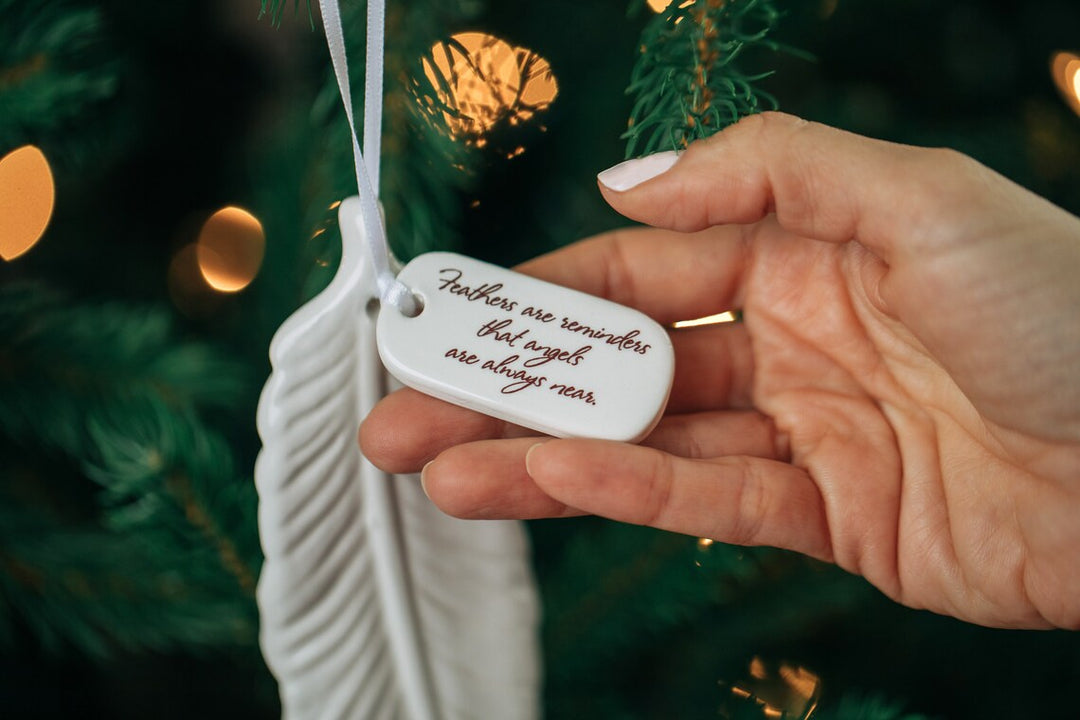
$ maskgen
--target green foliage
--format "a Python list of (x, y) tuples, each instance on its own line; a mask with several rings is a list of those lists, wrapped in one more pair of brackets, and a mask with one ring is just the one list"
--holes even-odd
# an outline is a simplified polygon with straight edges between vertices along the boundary
[[(120, 650), (168, 650), (193, 647), (250, 646), (255, 632), (255, 615), (221, 584), (212, 569), (217, 564), (213, 556), (170, 535), (166, 530), (118, 533), (83, 524), (75, 527), (60, 525), (21, 498), (8, 495), (18, 483), (6, 468), (0, 472), (3, 502), (0, 512), (0, 648), (10, 652), (17, 624), (28, 630), (45, 649), (58, 654), (74, 649), (103, 661)], [(51, 478), (25, 476), (22, 483), (49, 484)]]
[[(288, 0), (262, 0), (259, 17), (269, 17), (272, 23), (276, 25), (280, 24), (285, 11), (288, 5)], [(307, 11), (309, 21), (314, 28), (314, 20), (310, 0), (306, 0), (305, 4)], [(294, 14), (299, 14), (300, 0), (294, 0), (293, 5)]]
[(245, 392), (246, 373), (205, 343), (179, 343), (173, 335), (171, 314), (160, 308), (135, 308), (113, 303), (90, 306), (71, 305), (61, 294), (39, 285), (13, 283), (0, 289), (0, 433), (19, 442), (37, 442), (77, 457), (86, 456), (92, 444), (91, 429), (115, 416), (168, 413), (177, 418), (189, 415), (198, 407), (227, 408)]
[[(252, 482), (254, 395), (267, 370), (264, 347), (280, 319), (329, 280), (338, 246), (332, 202), (355, 192), (347, 127), (318, 32), (276, 68), (263, 46), (233, 45), (235, 23), (211, 0), (176, 5), (165, 22), (122, 0), (0, 1), (0, 153), (29, 141), (42, 146), (57, 172), (57, 217), (39, 249), (0, 269), (0, 650), (8, 664), (0, 692), (14, 717), (38, 712), (42, 695), (20, 684), (28, 674), (48, 688), (72, 688), (36, 650), (94, 659), (78, 665), (84, 686), (101, 683), (99, 671), (123, 676), (86, 715), (117, 717), (257, 716), (264, 709), (242, 683), (233, 698), (219, 696), (223, 668), (204, 656), (177, 674), (170, 663), (179, 652), (228, 650), (227, 666), (245, 656), (260, 677), (252, 587), (260, 566)], [(625, 23), (625, 0), (508, 3), (420, 0), (389, 3), (383, 196), (391, 239), (399, 256), (471, 242), (470, 253), (515, 260), (577, 237), (624, 222), (607, 211), (595, 190), (595, 173), (622, 153), (617, 130), (631, 114), (630, 155), (677, 147), (752, 112), (774, 106), (767, 89), (804, 117), (887, 139), (960, 148), (1075, 212), (1080, 209), (1079, 126), (1045, 76), (1050, 51), (1074, 45), (1080, 9), (1061, 2), (944, 5), (926, 0), (789, 3), (773, 0), (702, 1)], [(859, 578), (788, 553), (741, 549), (589, 518), (531, 524), (543, 595), (547, 716), (609, 718), (768, 717), (762, 704), (731, 693), (746, 683), (750, 658), (806, 668), (821, 677), (821, 697), (812, 718), (912, 720), (900, 706), (951, 717), (1032, 717), (1068, 715), (1080, 675), (1077, 634), (992, 631), (897, 607)], [(444, 78), (424, 74), (421, 61), (453, 33), (475, 28), (532, 48), (551, 61), (561, 94), (543, 120), (549, 132), (527, 136), (521, 157), (469, 147), (448, 133)], [(267, 259), (255, 285), (220, 302), (215, 317), (183, 321), (145, 298), (165, 298), (164, 275), (184, 219), (218, 202), (250, 202), (267, 229)], [(356, 89), (362, 85), (363, 1), (342, 0)], [(310, 2), (263, 0), (264, 17), (309, 32)], [(87, 156), (111, 137), (125, 137), (124, 151), (93, 173), (73, 173), (65, 158)], [(14, 280), (30, 277), (116, 299), (93, 303)], [(155, 707), (124, 713), (111, 705), (135, 685)], [(810, 49), (822, 62), (812, 65), (775, 51), (778, 40)], [(133, 681), (119, 656), (146, 670)], [(619, 92), (634, 64), (629, 101)], [(259, 117), (242, 109), (269, 100)]]
[[(102, 657), (115, 650), (252, 644), (256, 627), (253, 596), (260, 558), (255, 530), (255, 495), (250, 479), (237, 473), (230, 444), (207, 424), (207, 412), (226, 409), (246, 392), (247, 373), (204, 343), (177, 340), (167, 311), (110, 304), (81, 307), (40, 286), (16, 284), (0, 289), (0, 437), (5, 461), (0, 478), (0, 596), (0, 637), (12, 638), (15, 624), (29, 628), (47, 648), (71, 647)], [(96, 499), (99, 510), (72, 512), (68, 506), (70, 493)]]
[(753, 695), (744, 698), (733, 695), (726, 700), (719, 714), (724, 720), (794, 720), (878, 720), (928, 720), (927, 716), (921, 714), (904, 712), (903, 704), (877, 696), (867, 696), (855, 693), (844, 694), (836, 703), (812, 703), (809, 709), (795, 712), (785, 712), (782, 708), (771, 707), (759, 698)]
[(927, 716), (921, 714), (905, 712), (902, 704), (877, 696), (866, 696), (852, 693), (844, 695), (835, 705), (825, 705), (815, 712), (814, 716), (815, 720), (926, 720)]
[(96, 7), (59, 0), (31, 3), (14, 0), (0, 0), (0, 119), (0, 154), (26, 143), (45, 144), (55, 151), (80, 151), (81, 139), (69, 138), (70, 134), (82, 134), (80, 122), (92, 108), (115, 95), (118, 87), (117, 63), (105, 54), (106, 36), (102, 11)]
[[(553, 535), (568, 536), (552, 565), (538, 568), (543, 593), (545, 626), (544, 642), (548, 671), (546, 705), (553, 716), (656, 717), (683, 716), (709, 704), (719, 705), (727, 695), (715, 679), (743, 672), (749, 651), (767, 651), (777, 637), (795, 634), (867, 605), (877, 594), (861, 579), (791, 553), (765, 548), (744, 548), (717, 543), (700, 543), (697, 539), (651, 529), (593, 520), (532, 524), (538, 542), (548, 546)], [(648, 689), (657, 683), (679, 690), (661, 698), (652, 697)], [(643, 667), (653, 668), (647, 680), (637, 675)], [(790, 588), (798, 588), (798, 601), (793, 603)], [(703, 638), (721, 639), (720, 643), (703, 644)]]
[(693, 140), (709, 136), (749, 114), (779, 107), (776, 99), (755, 84), (772, 73), (744, 74), (735, 62), (745, 53), (757, 49), (775, 50), (780, 48), (770, 37), (780, 16), (773, 0), (693, 0), (689, 2), (671, 2), (665, 10), (649, 21), (642, 34), (639, 53), (627, 92), (636, 98), (625, 137), (627, 141), (626, 157), (684, 148)]

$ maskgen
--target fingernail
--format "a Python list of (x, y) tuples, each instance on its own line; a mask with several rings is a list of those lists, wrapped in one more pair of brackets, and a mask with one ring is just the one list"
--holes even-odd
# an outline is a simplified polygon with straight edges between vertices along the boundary
[(423, 466), (420, 475), (420, 480), (421, 486), (426, 496), (430, 498), (426, 485), (426, 474), (429, 468), (433, 463), (435, 461), (430, 461)]
[(674, 151), (665, 151), (659, 153), (625, 161), (599, 173), (597, 177), (600, 183), (611, 190), (620, 191), (626, 191), (669, 170), (675, 164), (679, 157), (678, 153)]
[(535, 450), (543, 445), (546, 441), (542, 442), (538, 442), (532, 445), (528, 450), (526, 454), (525, 459), (526, 470), (528, 474), (532, 477), (533, 473), (530, 467), (530, 461), (532, 457)]

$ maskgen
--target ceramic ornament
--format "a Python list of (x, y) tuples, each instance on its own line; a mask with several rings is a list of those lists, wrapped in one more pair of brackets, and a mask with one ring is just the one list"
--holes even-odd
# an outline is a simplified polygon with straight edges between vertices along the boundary
[(389, 476), (364, 460), (355, 436), (362, 417), (387, 390), (389, 381), (376, 350), (374, 317), (369, 312), (373, 281), (356, 198), (347, 199), (340, 207), (343, 248), (341, 266), (328, 288), (284, 322), (269, 348), (273, 370), (260, 399), (257, 421), (263, 447), (254, 470), (259, 496), (259, 530), (265, 558), (257, 590), (263, 654), (279, 685), (284, 716), (294, 718), (535, 718), (539, 713), (538, 601), (523, 526), (511, 521), (464, 521), (445, 516), (425, 498), (416, 476)]
[(640, 311), (453, 253), (433, 252), (417, 256), (396, 277), (412, 290), (422, 309), (413, 318), (400, 312), (380, 312), (377, 334), (379, 352), (388, 370), (400, 381), (426, 394), (557, 437), (584, 437), (635, 442), (646, 436), (659, 420), (668, 399), (674, 371), (674, 352), (667, 331)]

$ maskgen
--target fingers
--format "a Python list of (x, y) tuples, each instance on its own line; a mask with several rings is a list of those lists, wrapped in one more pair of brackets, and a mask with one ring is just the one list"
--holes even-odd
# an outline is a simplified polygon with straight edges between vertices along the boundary
[[(387, 472), (400, 473), (416, 472), (443, 451), (463, 443), (536, 434), (531, 431), (422, 394), (405, 387), (380, 400), (361, 425), (359, 437), (361, 448), (370, 461)], [(676, 372), (666, 414), (672, 415), (730, 408), (747, 408), (751, 406), (752, 358), (745, 326), (734, 323), (677, 330), (671, 334), (676, 356)], [(673, 447), (671, 440), (665, 446)]]
[(771, 418), (754, 411), (733, 411), (729, 412), (711, 412), (666, 416), (641, 444), (678, 456), (691, 459), (703, 459), (735, 455), (744, 455), (785, 461), (790, 459), (788, 437), (778, 432)]
[(726, 223), (750, 224), (775, 211), (780, 224), (790, 232), (819, 240), (840, 242), (857, 239), (889, 263), (900, 252), (917, 252), (911, 243), (899, 243), (895, 233), (904, 232), (906, 237), (932, 243), (942, 234), (934, 210), (949, 208), (955, 216), (955, 199), (971, 184), (955, 182), (977, 164), (961, 161), (959, 155), (877, 141), (775, 112), (751, 116), (713, 137), (693, 143), (671, 166), (674, 156), (666, 155), (625, 163), (599, 175), (601, 191), (610, 204), (623, 215), (654, 226), (691, 232)]
[(746, 242), (742, 230), (732, 227), (722, 227), (691, 234), (648, 228), (640, 228), (606, 233), (557, 250), (516, 267), (520, 272), (636, 308), (662, 323), (691, 319), (730, 310), (738, 305), (736, 294), (740, 286), (739, 279), (745, 267)]
[(359, 432), (359, 442), (364, 455), (374, 464), (386, 472), (397, 473), (416, 472), (446, 448), (480, 439), (511, 437), (530, 434), (524, 429), (506, 422), (459, 407), (423, 394), (409, 388), (404, 388), (388, 395), (379, 402), (362, 423)]
[(594, 440), (556, 440), (532, 446), (526, 458), (527, 472), (539, 488), (562, 505), (628, 523), (640, 524), (740, 545), (766, 545), (794, 550), (821, 559), (832, 559), (823, 503), (815, 485), (803, 470), (777, 461), (740, 456), (703, 460), (685, 459), (651, 448)]
[[(552, 492), (550, 488), (530, 476), (526, 463), (527, 453), (542, 440), (536, 436), (502, 440), (484, 440), (450, 447), (425, 466), (422, 477), (426, 493), (442, 510), (454, 516), (474, 519), (563, 517), (583, 514), (583, 510)], [(666, 418), (647, 441), (649, 457), (669, 458), (669, 453), (683, 454), (688, 458), (713, 457), (718, 453), (739, 453), (743, 455), (729, 459), (737, 469), (741, 463), (758, 463), (759, 459), (782, 460), (787, 458), (786, 444), (768, 419), (754, 412), (708, 413)], [(622, 448), (629, 453), (639, 449), (629, 445), (574, 440), (607, 450)], [(624, 465), (640, 470), (635, 457), (612, 463), (609, 469), (618, 475)], [(592, 507), (590, 512), (616, 517), (609, 512)], [(673, 458), (679, 462), (692, 463), (685, 467), (696, 467), (691, 461)], [(712, 502), (713, 498), (705, 494), (701, 502)], [(679, 531), (693, 533), (695, 525)], [(596, 462), (607, 463), (608, 459), (601, 457)], [(613, 491), (617, 494), (624, 492), (624, 488)], [(784, 465), (773, 462), (769, 467)], [(707, 471), (709, 464), (701, 464)]]
[(724, 323), (676, 330), (671, 335), (676, 361), (675, 374), (667, 408), (667, 413), (682, 413), (731, 408), (749, 408), (752, 404), (752, 394), (754, 363), (751, 344), (746, 326), (741, 323)]
[(550, 496), (538, 487), (526, 472), (525, 457), (528, 449), (538, 442), (538, 437), (507, 440), (475, 442), (450, 448), (423, 469), (422, 480), (425, 492), (440, 509), (453, 516), (474, 519), (518, 518), (522, 519), (563, 517), (584, 514)]

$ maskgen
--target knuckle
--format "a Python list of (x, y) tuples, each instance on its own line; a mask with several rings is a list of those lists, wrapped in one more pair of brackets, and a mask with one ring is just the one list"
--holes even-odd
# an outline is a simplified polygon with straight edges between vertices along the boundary
[(648, 473), (646, 502), (643, 507), (643, 514), (638, 524), (654, 527), (664, 527), (671, 503), (672, 487), (672, 470), (669, 458), (666, 454), (657, 453)]
[(625, 245), (631, 238), (627, 231), (614, 233), (605, 236), (601, 248), (602, 263), (604, 270), (602, 296), (622, 304), (632, 304), (634, 293), (634, 276), (625, 252)]
[(731, 543), (742, 545), (756, 545), (768, 512), (767, 494), (762, 483), (758, 479), (752, 465), (747, 458), (741, 457), (736, 460), (738, 471), (735, 481), (738, 489), (734, 503), (735, 509), (727, 536)]

